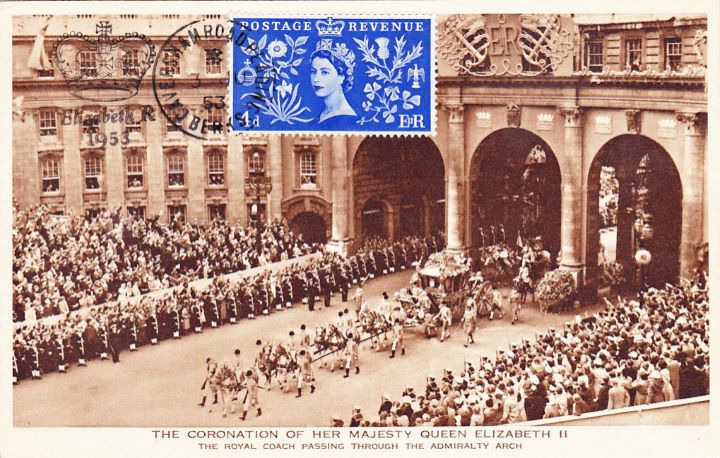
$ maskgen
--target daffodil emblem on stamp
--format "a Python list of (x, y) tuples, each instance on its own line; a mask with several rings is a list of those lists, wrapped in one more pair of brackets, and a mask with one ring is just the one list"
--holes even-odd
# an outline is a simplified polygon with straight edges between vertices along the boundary
[(232, 78), (232, 126), (234, 130), (275, 133), (309, 132), (320, 133), (433, 134), (435, 121), (433, 23), (430, 17), (405, 16), (398, 18), (340, 17), (312, 18), (234, 18), (233, 23), (243, 31), (243, 39), (233, 41)]

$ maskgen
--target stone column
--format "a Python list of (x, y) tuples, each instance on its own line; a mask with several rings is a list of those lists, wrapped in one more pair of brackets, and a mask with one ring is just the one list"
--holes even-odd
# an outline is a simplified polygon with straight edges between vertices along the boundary
[(582, 111), (580, 107), (571, 106), (559, 108), (559, 112), (565, 117), (564, 140), (564, 150), (561, 161), (562, 178), (561, 241), (561, 267), (573, 272), (579, 285), (582, 281), (579, 274), (583, 267), (582, 250), (582, 222), (583, 208), (582, 203), (583, 147)]
[[(124, 166), (122, 147), (119, 141), (114, 146), (110, 142), (111, 134), (115, 134), (118, 139), (122, 137), (121, 124), (117, 122), (104, 123), (105, 129), (105, 134), (108, 141), (105, 151), (106, 152), (104, 176), (105, 188), (107, 195), (107, 206), (108, 210), (113, 210), (124, 205), (124, 194), (126, 174), (126, 170)], [(117, 116), (118, 111), (118, 107), (112, 107), (108, 109), (108, 114), (112, 116)]]
[(281, 207), (283, 196), (282, 143), (280, 134), (270, 134), (267, 140), (267, 151), (266, 155), (267, 163), (267, 172), (271, 179), (272, 189), (270, 193), (267, 197), (267, 217), (269, 223), (276, 218), (279, 222), (282, 218), (282, 211)]
[(447, 222), (446, 226), (447, 248), (448, 252), (457, 253), (462, 252), (464, 248), (463, 239), (463, 192), (462, 185), (463, 171), (461, 166), (464, 153), (464, 106), (460, 104), (449, 104), (442, 107), (448, 112), (448, 165), (446, 201)]
[(331, 241), (328, 248), (344, 253), (346, 252), (350, 241), (349, 234), (349, 221), (351, 217), (349, 206), (349, 182), (350, 178), (349, 174), (347, 157), (348, 151), (347, 139), (343, 136), (336, 135), (332, 137), (332, 227)]
[(682, 207), (682, 229), (680, 259), (680, 275), (689, 279), (696, 264), (696, 246), (703, 241), (703, 198), (705, 166), (705, 129), (706, 113), (679, 112), (676, 117), (684, 126), (684, 141), (682, 183), (683, 192)]
[(616, 167), (616, 177), (619, 183), (619, 190), (616, 229), (617, 227), (616, 252), (616, 261), (624, 266), (627, 272), (632, 272), (636, 267), (634, 257), (633, 236), (635, 215), (633, 205), (632, 189), (635, 172), (629, 165), (622, 163)]

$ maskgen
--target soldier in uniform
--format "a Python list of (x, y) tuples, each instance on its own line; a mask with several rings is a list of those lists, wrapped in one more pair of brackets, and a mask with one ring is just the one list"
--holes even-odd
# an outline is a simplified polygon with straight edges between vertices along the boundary
[(359, 365), (359, 336), (356, 336), (356, 332), (352, 329), (348, 329), (347, 334), (347, 338), (345, 350), (346, 358), (344, 379), (345, 378), (349, 377), (350, 367), (355, 366), (355, 373), (359, 374), (360, 370)]
[(315, 380), (312, 368), (312, 357), (309, 352), (303, 349), (298, 353), (297, 364), (298, 368), (297, 385), (297, 393), (296, 398), (302, 397), (302, 391), (303, 383), (310, 383), (311, 395), (315, 390), (314, 380)]
[(451, 335), (449, 333), (449, 328), (452, 323), (452, 313), (446, 302), (443, 301), (438, 312), (437, 316), (440, 320), (441, 329), (440, 336), (440, 341), (442, 342)]
[(324, 304), (327, 309), (331, 306), (332, 286), (330, 279), (331, 278), (326, 270), (319, 271), (320, 284), (324, 300)]
[(146, 335), (151, 345), (154, 345), (158, 343), (158, 322), (156, 317), (154, 311), (151, 311), (148, 315), (146, 319), (145, 325)]
[(257, 416), (261, 416), (262, 412), (259, 401), (258, 392), (258, 384), (257, 375), (251, 370), (247, 370), (245, 373), (245, 383), (246, 393), (243, 405), (243, 413), (240, 419), (245, 421), (250, 406), (253, 406), (257, 408)]
[(399, 319), (395, 319), (392, 323), (392, 332), (393, 338), (392, 342), (390, 358), (394, 358), (398, 346), (401, 345), (401, 355), (405, 355), (405, 349), (403, 339), (403, 332), (404, 334), (403, 323)]
[(314, 279), (311, 272), (309, 270), (306, 277), (306, 297), (309, 311), (314, 311), (316, 293)]
[(463, 329), (467, 337), (466, 342), (463, 346), (467, 348), (470, 343), (474, 343), (474, 339), (473, 334), (476, 326), (477, 308), (476, 304), (472, 297), (467, 298), (466, 307), (462, 320), (463, 324)]
[(217, 364), (212, 358), (208, 357), (206, 360), (207, 368), (205, 378), (201, 388), (203, 394), (202, 401), (198, 405), (204, 408), (208, 394), (213, 396), (214, 399), (213, 404), (216, 404), (218, 402), (217, 395), (217, 386), (214, 385), (214, 379), (216, 374), (217, 368)]
[(85, 343), (82, 330), (80, 327), (76, 327), (75, 332), (70, 336), (73, 342), (73, 346), (74, 350), (79, 366), (86, 366), (86, 356)]
[(110, 334), (108, 338), (108, 346), (112, 356), (113, 363), (119, 363), (119, 355), (122, 348), (122, 329), (119, 323), (113, 321), (110, 327)]
[(238, 319), (238, 309), (237, 305), (236, 294), (234, 290), (230, 289), (226, 297), (227, 302), (228, 316), (228, 320), (231, 324), (235, 324)]

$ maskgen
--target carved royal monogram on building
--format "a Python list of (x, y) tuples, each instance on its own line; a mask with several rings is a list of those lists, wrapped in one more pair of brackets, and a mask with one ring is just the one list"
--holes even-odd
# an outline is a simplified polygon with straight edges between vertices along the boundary
[(439, 27), (438, 40), (438, 55), (459, 72), (480, 76), (524, 75), (531, 76), (555, 72), (568, 57), (573, 47), (572, 32), (563, 27), (560, 15), (543, 14), (533, 15), (515, 15), (494, 14), (490, 15), (453, 15), (444, 20)]

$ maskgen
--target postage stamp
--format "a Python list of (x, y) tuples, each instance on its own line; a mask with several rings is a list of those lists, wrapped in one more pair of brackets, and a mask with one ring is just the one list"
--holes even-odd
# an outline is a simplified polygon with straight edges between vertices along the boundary
[(234, 18), (233, 23), (244, 32), (242, 40), (234, 40), (232, 47), (232, 79), (231, 83), (232, 127), (234, 131), (274, 132), (295, 132), (405, 134), (432, 134), (435, 130), (435, 81), (433, 30), (433, 21), (430, 16), (420, 17), (404, 16), (400, 18), (338, 17)]

